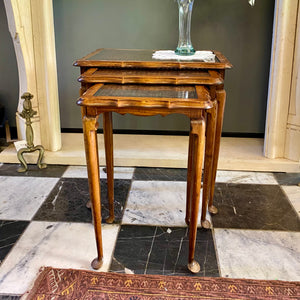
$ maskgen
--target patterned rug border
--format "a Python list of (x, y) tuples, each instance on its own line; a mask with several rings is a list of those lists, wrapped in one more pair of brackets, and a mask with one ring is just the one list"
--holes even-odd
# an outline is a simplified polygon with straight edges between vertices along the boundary
[[(110, 299), (151, 300), (155, 299), (159, 300), (168, 299), (233, 299), (237, 300), (248, 299), (300, 299), (300, 282), (292, 281), (270, 280), (244, 279), (238, 279), (219, 277), (193, 277), (175, 276), (157, 275), (123, 274), (108, 272), (98, 272), (89, 270), (73, 269), (66, 269), (47, 267), (42, 267), (34, 283), (32, 289), (24, 294), (21, 298), (23, 300), (74, 299)], [(53, 289), (51, 292), (48, 287)]]

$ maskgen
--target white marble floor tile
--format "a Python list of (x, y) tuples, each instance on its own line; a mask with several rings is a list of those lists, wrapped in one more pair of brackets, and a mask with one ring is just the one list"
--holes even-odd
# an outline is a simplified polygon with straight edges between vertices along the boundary
[[(186, 226), (185, 222), (186, 200), (186, 182), (156, 181), (133, 181), (125, 209), (122, 224), (134, 224), (164, 226)], [(200, 220), (200, 214), (199, 212), (198, 225)], [(209, 213), (206, 219), (210, 220)]]
[(299, 217), (300, 217), (300, 186), (281, 186), (284, 191), (289, 199), (291, 203), (295, 209)]
[(9, 177), (1, 176), (0, 181), (0, 219), (5, 220), (31, 220), (31, 219), (54, 187), (57, 182), (58, 182), (59, 178), (33, 177), (19, 177), (15, 176)]
[[(64, 173), (62, 177), (77, 178), (87, 178), (87, 170), (86, 166), (69, 166), (65, 172)], [(114, 178), (117, 179), (132, 179), (134, 171), (134, 168), (116, 167), (114, 167)], [(107, 175), (103, 170), (104, 167), (100, 167), (100, 178), (102, 179), (106, 179)]]
[(221, 276), (225, 277), (236, 278), (296, 281), (300, 281), (300, 232), (265, 231), (224, 229), (214, 229), (215, 240), (220, 267)]
[(278, 183), (272, 173), (249, 172), (231, 171), (224, 171), (218, 170), (217, 173), (216, 182), (231, 183), (252, 184), (278, 184)]
[[(43, 266), (49, 266), (63, 268), (85, 269), (92, 270), (90, 263), (97, 255), (93, 224), (73, 223), (37, 222), (32, 222), (22, 236), (0, 267), (0, 294), (22, 294), (30, 287), (37, 275), (39, 270)], [(103, 241), (104, 261), (103, 265), (98, 271), (107, 271), (109, 267), (110, 262), (118, 231), (118, 225), (109, 225), (105, 224), (102, 228)]]

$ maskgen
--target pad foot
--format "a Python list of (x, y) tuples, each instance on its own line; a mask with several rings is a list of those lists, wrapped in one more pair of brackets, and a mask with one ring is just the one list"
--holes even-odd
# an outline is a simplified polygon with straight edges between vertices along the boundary
[(211, 227), (211, 225), (209, 221), (207, 220), (203, 220), (205, 221), (201, 221), (201, 226), (206, 229), (210, 229)]
[(212, 206), (210, 206), (208, 207), (208, 211), (212, 214), (217, 214), (218, 212), (217, 206), (216, 208), (213, 204)]
[(96, 270), (100, 269), (103, 263), (103, 259), (99, 260), (98, 258), (95, 258), (92, 262), (91, 264), (92, 268)]
[(192, 262), (188, 264), (188, 269), (193, 273), (198, 273), (200, 270), (200, 266), (198, 262), (194, 260)]

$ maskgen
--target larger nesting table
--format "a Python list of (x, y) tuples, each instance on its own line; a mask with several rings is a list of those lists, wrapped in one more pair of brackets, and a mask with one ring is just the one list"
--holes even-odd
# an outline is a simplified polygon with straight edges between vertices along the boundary
[(80, 97), (77, 102), (81, 107), (89, 184), (91, 203), (98, 255), (92, 262), (92, 268), (97, 269), (101, 268), (103, 257), (101, 226), (101, 209), (99, 163), (97, 141), (98, 116), (103, 113), (103, 128), (105, 147), (109, 207), (110, 216), (105, 222), (112, 223), (114, 219), (113, 140), (112, 112), (123, 114), (131, 114), (139, 116), (167, 115), (177, 113), (186, 115), (190, 120), (186, 209), (186, 222), (189, 227), (189, 248), (188, 267), (191, 272), (197, 273), (200, 269), (198, 262), (194, 258), (200, 197), (203, 157), (204, 159), (203, 194), (201, 216), (201, 225), (205, 228), (209, 228), (210, 224), (206, 217), (207, 208), (213, 214), (217, 213), (217, 209), (213, 204), (214, 187), (218, 160), (226, 94), (224, 88), (224, 77), (226, 69), (231, 68), (231, 64), (220, 52), (214, 51), (216, 57), (214, 62), (174, 60), (156, 60), (152, 58), (153, 50), (99, 49), (77, 61), (73, 65), (79, 66), (81, 75), (78, 80), (81, 82)]

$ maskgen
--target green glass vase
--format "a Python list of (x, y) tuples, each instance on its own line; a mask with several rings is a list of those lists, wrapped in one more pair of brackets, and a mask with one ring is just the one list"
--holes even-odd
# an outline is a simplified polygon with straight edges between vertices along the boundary
[(195, 52), (191, 42), (190, 32), (191, 28), (191, 19), (194, 0), (177, 0), (178, 4), (179, 12), (179, 38), (177, 47), (175, 51), (176, 55), (193, 55)]

